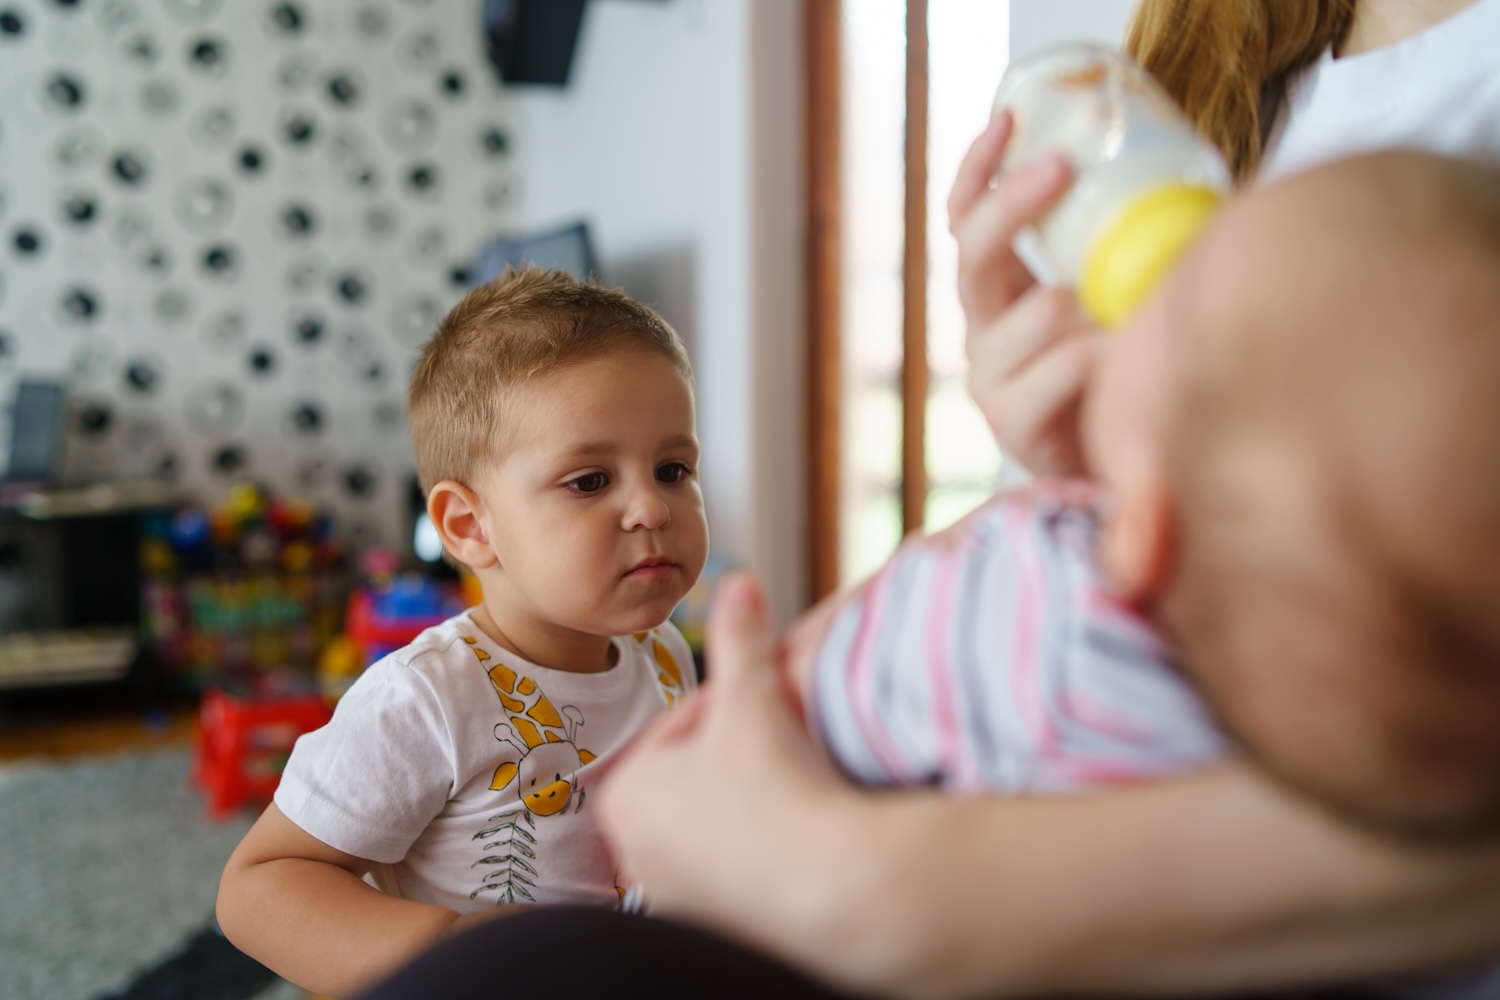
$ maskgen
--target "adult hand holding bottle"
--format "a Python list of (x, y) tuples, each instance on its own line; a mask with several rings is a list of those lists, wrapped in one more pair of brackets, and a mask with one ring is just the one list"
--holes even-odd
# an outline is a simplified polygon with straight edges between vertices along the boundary
[(958, 244), (958, 293), (967, 320), (968, 388), (1005, 453), (1038, 476), (1087, 475), (1079, 438), (1078, 417), (1089, 373), (1101, 342), (1100, 331), (1083, 311), (1072, 289), (1040, 285), (1012, 249), (1017, 235), (1038, 221), (1061, 196), (1071, 180), (1068, 164), (1060, 154), (1043, 157), (993, 183), (1014, 127), (1011, 112), (999, 111), (969, 149), (959, 167), (948, 200), (949, 227)]

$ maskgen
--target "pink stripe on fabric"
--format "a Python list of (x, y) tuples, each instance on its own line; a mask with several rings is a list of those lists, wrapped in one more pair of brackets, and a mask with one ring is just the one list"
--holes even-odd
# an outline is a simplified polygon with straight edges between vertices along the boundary
[(1017, 712), (1029, 732), (1033, 745), (1045, 756), (1057, 743), (1057, 734), (1048, 714), (1042, 687), (1039, 627), (1045, 590), (1042, 571), (1026, 509), (1020, 504), (1007, 504), (1004, 509), (1008, 539), (1016, 554), (1016, 603), (1013, 616), (1014, 632), (1009, 667), (1011, 686)]
[(928, 598), (925, 647), (924, 652), (932, 697), (933, 724), (940, 766), (958, 788), (966, 789), (978, 787), (976, 764), (962, 753), (962, 740), (958, 716), (952, 629), (953, 613), (956, 608), (957, 582), (961, 574), (965, 553), (960, 545), (946, 547), (938, 559)]
[(880, 765), (893, 780), (912, 777), (912, 769), (900, 752), (876, 706), (871, 681), (881, 625), (884, 620), (887, 601), (894, 574), (892, 564), (888, 564), (873, 579), (867, 592), (867, 605), (851, 648), (851, 655), (846, 674), (846, 689), (850, 695), (852, 714), (863, 737)]
[(1085, 691), (1075, 688), (1071, 688), (1063, 693), (1063, 706), (1068, 715), (1082, 724), (1098, 732), (1129, 742), (1146, 742), (1155, 734), (1155, 729), (1149, 721), (1132, 716), (1115, 705), (1106, 702)]

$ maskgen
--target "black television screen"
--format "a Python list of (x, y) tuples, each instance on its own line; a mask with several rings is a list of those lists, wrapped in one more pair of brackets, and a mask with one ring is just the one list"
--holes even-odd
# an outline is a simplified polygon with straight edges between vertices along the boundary
[(586, 0), (487, 0), (483, 9), (484, 29), (490, 56), (504, 82), (511, 84), (542, 84), (560, 86), (567, 84)]
[(62, 384), (24, 380), (19, 387), (14, 406), (11, 447), (6, 480), (12, 482), (30, 482), (55, 483), (60, 473), (65, 445), (66, 393)]

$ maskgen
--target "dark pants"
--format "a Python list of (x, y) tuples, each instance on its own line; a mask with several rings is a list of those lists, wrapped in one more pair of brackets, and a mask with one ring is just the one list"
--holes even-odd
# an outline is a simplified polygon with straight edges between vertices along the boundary
[[(439, 944), (358, 1000), (630, 1000), (637, 997), (669, 1000), (855, 1000), (831, 991), (773, 960), (701, 930), (671, 922), (595, 908), (537, 907), (484, 924)], [(1372, 995), (1365, 989), (1257, 994), (1258, 1000), (1360, 1000)]]
[(491, 921), (444, 941), (361, 997), (365, 1000), (489, 1000), (520, 998), (527, 1000), (583, 1000), (649, 997), (661, 1000), (839, 1000), (840, 996), (770, 959), (702, 931), (666, 921), (594, 908), (540, 907)]

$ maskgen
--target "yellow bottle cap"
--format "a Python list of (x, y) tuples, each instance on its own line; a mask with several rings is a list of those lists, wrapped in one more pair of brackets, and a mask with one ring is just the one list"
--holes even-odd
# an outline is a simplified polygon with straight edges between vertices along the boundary
[(1136, 310), (1212, 216), (1224, 196), (1214, 189), (1186, 184), (1175, 184), (1151, 190), (1130, 203), (1097, 239), (1085, 263), (1079, 287), (1080, 301), (1096, 320), (1105, 327), (1119, 326)]

